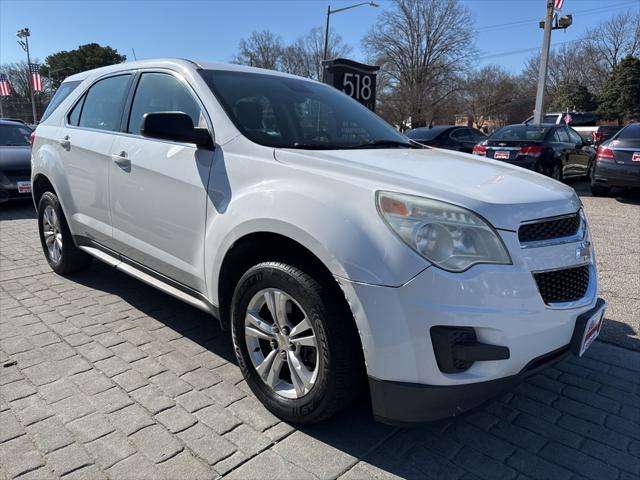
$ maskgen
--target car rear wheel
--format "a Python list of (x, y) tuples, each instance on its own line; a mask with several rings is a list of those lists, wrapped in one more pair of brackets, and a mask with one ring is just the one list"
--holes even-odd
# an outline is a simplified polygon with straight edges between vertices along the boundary
[(38, 224), (41, 243), (46, 260), (55, 272), (62, 275), (87, 268), (92, 263), (92, 257), (76, 247), (64, 216), (57, 196), (51, 192), (45, 192), (40, 199), (38, 206)]
[(549, 176), (555, 180), (559, 181), (563, 181), (563, 177), (562, 168), (560, 163), (556, 162), (551, 167), (549, 171)]
[(359, 390), (362, 366), (361, 351), (353, 319), (334, 293), (300, 269), (279, 262), (265, 262), (252, 267), (239, 281), (232, 300), (231, 322), (234, 347), (240, 368), (250, 388), (258, 398), (272, 413), (286, 421), (297, 423), (314, 423), (330, 417), (350, 403)]

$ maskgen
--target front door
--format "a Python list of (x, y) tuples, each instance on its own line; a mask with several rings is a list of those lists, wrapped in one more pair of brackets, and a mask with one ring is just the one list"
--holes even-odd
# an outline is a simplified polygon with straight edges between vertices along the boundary
[(181, 284), (201, 292), (205, 292), (204, 277), (204, 245), (208, 179), (214, 152), (191, 145), (142, 137), (140, 130), (143, 115), (148, 112), (179, 111), (189, 114), (196, 125), (207, 127), (202, 106), (195, 98), (187, 84), (180, 78), (169, 73), (143, 72), (139, 78), (131, 106), (126, 135), (119, 136), (113, 144), (110, 177), (110, 201), (114, 240), (117, 250), (130, 259)]

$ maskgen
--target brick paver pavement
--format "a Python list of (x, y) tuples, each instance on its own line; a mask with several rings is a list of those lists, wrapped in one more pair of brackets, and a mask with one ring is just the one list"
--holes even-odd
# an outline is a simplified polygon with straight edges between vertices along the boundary
[(211, 478), (360, 478), (558, 478), (625, 479), (640, 478), (640, 353), (596, 341), (584, 359), (570, 359), (530, 379), (515, 390), (475, 412), (453, 420), (414, 429), (398, 429), (373, 422), (365, 400), (331, 421), (298, 430), (269, 414), (252, 396), (235, 365), (230, 339), (209, 316), (97, 262), (89, 272), (63, 278), (53, 274), (43, 260), (31, 207), (5, 208), (0, 213), (0, 479), (62, 479)]

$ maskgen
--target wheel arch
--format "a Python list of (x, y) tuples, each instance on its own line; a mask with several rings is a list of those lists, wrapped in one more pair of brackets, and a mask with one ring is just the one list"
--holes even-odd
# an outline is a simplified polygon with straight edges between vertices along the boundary
[(42, 196), (45, 192), (50, 191), (57, 195), (56, 191), (52, 183), (45, 174), (39, 173), (35, 175), (33, 181), (32, 192), (32, 196), (34, 203), (35, 208), (37, 209), (40, 200)]
[(297, 240), (281, 233), (270, 231), (256, 231), (245, 234), (233, 242), (226, 251), (221, 261), (217, 276), (217, 296), (220, 313), (220, 319), (223, 325), (228, 325), (229, 319), (229, 308), (235, 287), (242, 276), (250, 267), (264, 261), (282, 261), (301, 269), (329, 287), (333, 292), (343, 299), (344, 295), (330, 268), (325, 263), (318, 254), (307, 247)]

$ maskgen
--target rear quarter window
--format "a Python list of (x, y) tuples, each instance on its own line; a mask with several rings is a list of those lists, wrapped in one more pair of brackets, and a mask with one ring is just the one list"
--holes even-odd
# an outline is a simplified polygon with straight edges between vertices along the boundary
[(40, 122), (45, 121), (56, 109), (77, 87), (82, 81), (70, 81), (68, 82), (63, 82), (58, 89), (49, 103), (42, 116)]

